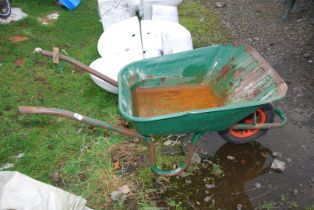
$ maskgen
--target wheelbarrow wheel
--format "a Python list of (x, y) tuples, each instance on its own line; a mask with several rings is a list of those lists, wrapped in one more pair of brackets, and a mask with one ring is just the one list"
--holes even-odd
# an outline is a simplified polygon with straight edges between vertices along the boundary
[[(217, 133), (225, 140), (225, 141), (237, 144), (247, 143), (248, 142), (253, 141), (259, 138), (267, 133), (268, 129), (230, 129), (223, 131)], [(272, 104), (267, 104), (256, 110), (256, 115), (257, 123), (273, 123), (275, 115), (274, 110)], [(254, 122), (254, 115), (252, 114), (240, 121), (240, 123), (244, 123), (251, 124)]]

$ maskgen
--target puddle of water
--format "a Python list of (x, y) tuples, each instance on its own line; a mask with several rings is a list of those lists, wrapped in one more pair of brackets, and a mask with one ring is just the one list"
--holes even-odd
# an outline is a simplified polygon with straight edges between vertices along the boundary
[[(273, 151), (256, 142), (242, 145), (225, 144), (218, 149), (214, 155), (214, 156), (209, 159), (202, 159), (202, 162), (194, 173), (185, 177), (173, 178), (170, 181), (166, 191), (159, 193), (161, 194), (161, 198), (174, 200), (178, 203), (180, 202), (188, 209), (206, 209), (210, 208), (219, 209), (235, 209), (239, 208), (248, 209), (253, 209), (252, 202), (254, 195), (260, 195), (269, 191), (268, 187), (257, 182), (252, 189), (246, 189), (246, 183), (262, 175), (269, 173), (271, 163), (273, 159), (271, 155)], [(217, 173), (217, 170), (222, 170), (222, 173)]]

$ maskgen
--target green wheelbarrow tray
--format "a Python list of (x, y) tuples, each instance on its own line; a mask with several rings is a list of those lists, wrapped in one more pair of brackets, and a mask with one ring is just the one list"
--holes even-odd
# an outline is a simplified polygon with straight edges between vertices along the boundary
[[(105, 122), (75, 113), (60, 109), (40, 107), (20, 107), (18, 112), (29, 114), (42, 114), (60, 116), (79, 121), (141, 139), (148, 143), (150, 150), (152, 171), (158, 175), (171, 176), (179, 174), (190, 164), (195, 148), (195, 143), (204, 132), (211, 131), (222, 131), (230, 129), (265, 129), (281, 127), (287, 122), (284, 112), (277, 108), (273, 111), (280, 118), (280, 122), (264, 123), (257, 123), (255, 113), (253, 123), (238, 123), (243, 119), (252, 114), (265, 105), (283, 98), (287, 90), (287, 85), (271, 66), (252, 47), (240, 45), (215, 45), (212, 46), (175, 54), (134, 62), (124, 67), (120, 72), (118, 77), (119, 97), (119, 109), (122, 116), (132, 124), (135, 130), (114, 126)], [(134, 113), (132, 94), (136, 87), (163, 87), (187, 84), (204, 84), (212, 87), (214, 94), (225, 98), (225, 105), (221, 107), (175, 113), (150, 117), (137, 117)], [(151, 139), (153, 135), (181, 134), (179, 133), (194, 133), (185, 162), (181, 163), (177, 169), (166, 171), (160, 169), (156, 164), (156, 157), (155, 146)]]
[[(144, 135), (161, 135), (198, 132), (215, 131), (221, 131), (227, 129), (255, 111), (257, 109), (265, 104), (273, 102), (284, 97), (287, 90), (287, 85), (269, 64), (252, 47), (227, 45), (215, 45), (209, 47), (201, 48), (194, 50), (141, 61), (135, 62), (124, 67), (120, 72), (118, 77), (119, 89), (119, 109), (123, 117), (132, 123), (135, 129)], [(226, 97), (226, 105), (222, 107), (176, 113), (148, 118), (137, 117), (133, 115), (132, 88), (137, 87), (153, 87), (186, 84), (207, 84), (211, 86), (215, 95)]]

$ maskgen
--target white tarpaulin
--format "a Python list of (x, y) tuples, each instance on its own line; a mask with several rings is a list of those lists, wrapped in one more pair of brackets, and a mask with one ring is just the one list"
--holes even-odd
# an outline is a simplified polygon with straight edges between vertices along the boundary
[(90, 208), (85, 207), (86, 203), (85, 199), (50, 185), (41, 182), (33, 179), (25, 175), (18, 172), (2, 171), (0, 174), (0, 210), (16, 209), (17, 210), (86, 210)]

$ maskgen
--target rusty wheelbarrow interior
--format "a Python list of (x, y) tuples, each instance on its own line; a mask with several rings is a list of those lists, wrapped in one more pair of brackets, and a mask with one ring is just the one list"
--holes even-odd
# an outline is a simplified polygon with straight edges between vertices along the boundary
[(127, 119), (132, 122), (139, 132), (146, 135), (152, 135), (180, 133), (224, 130), (256, 110), (260, 106), (283, 98), (287, 90), (287, 85), (271, 66), (260, 55), (254, 48), (248, 46), (216, 45), (186, 52), (145, 60), (128, 65), (121, 70), (119, 76), (119, 107), (122, 115)]

